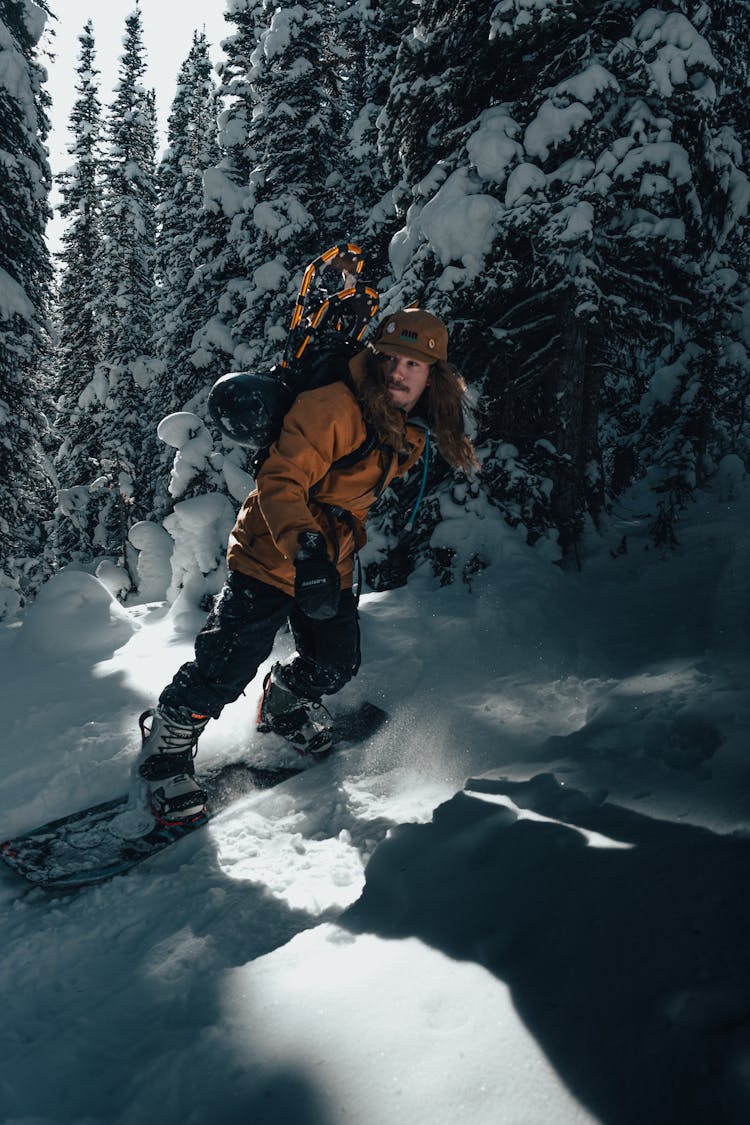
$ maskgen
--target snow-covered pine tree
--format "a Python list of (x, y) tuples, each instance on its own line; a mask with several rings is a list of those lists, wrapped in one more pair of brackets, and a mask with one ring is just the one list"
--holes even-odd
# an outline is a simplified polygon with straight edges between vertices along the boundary
[(413, 18), (412, 0), (338, 0), (337, 34), (332, 48), (342, 56), (338, 72), (338, 99), (342, 108), (343, 138), (341, 177), (336, 194), (346, 197), (352, 214), (345, 228), (352, 239), (365, 249), (367, 258), (366, 277), (377, 284), (389, 273), (387, 248), (396, 227), (397, 204), (405, 187), (399, 176), (390, 175), (379, 144), (378, 125), (388, 98), (401, 37)]
[[(737, 147), (727, 135), (716, 88), (720, 68), (706, 41), (677, 4), (670, 10), (599, 4), (577, 33), (572, 13), (562, 56), (558, 47), (541, 55), (538, 66), (545, 88), (527, 105), (516, 103), (513, 110), (523, 125), (521, 161), (508, 175), (503, 226), (529, 241), (533, 296), (506, 312), (501, 326), (514, 336), (522, 380), (530, 375), (540, 389), (538, 417), (524, 395), (520, 403), (547, 428), (536, 448), (549, 455), (550, 507), (564, 547), (577, 541), (584, 512), (597, 518), (606, 495), (644, 471), (652, 471), (654, 484), (665, 493), (661, 523), (685, 497), (712, 459), (707, 456), (717, 412), (714, 374), (724, 364), (715, 349), (729, 329), (719, 327), (730, 304), (728, 265), (737, 258), (735, 229), (746, 182), (736, 165)], [(606, 465), (600, 465), (598, 431), (606, 433)], [(692, 5), (707, 25), (708, 5)], [(736, 244), (729, 256), (721, 249), (727, 240)], [(600, 419), (602, 372), (605, 410)]]
[(651, 292), (651, 252), (642, 244), (623, 252), (632, 260), (625, 268), (620, 237), (633, 203), (634, 189), (616, 190), (606, 173), (629, 146), (627, 114), (639, 95), (611, 73), (610, 48), (631, 30), (632, 16), (627, 6), (616, 3), (570, 5), (552, 0), (531, 13), (515, 2), (498, 4), (493, 15), (498, 70), (522, 78), (525, 58), (533, 57), (532, 80), (516, 88), (513, 102), (481, 114), (479, 127), (467, 142), (467, 155), (479, 175), (502, 187), (498, 228), (503, 249), (488, 268), (503, 306), (492, 318), (498, 363), (486, 386), (488, 427), (494, 440), (486, 464), (487, 481), (512, 521), (520, 518), (532, 542), (557, 535), (565, 558), (575, 557), (586, 517), (598, 522), (606, 497), (600, 440), (601, 382), (606, 366), (627, 364), (615, 320), (627, 339), (650, 321), (642, 294)]
[[(476, 311), (477, 295), (468, 283), (477, 282), (492, 242), (497, 202), (487, 196), (474, 199), (467, 209), (460, 206), (460, 197), (480, 189), (469, 186), (459, 170), (459, 151), (464, 135), (481, 110), (495, 99), (500, 83), (492, 65), (493, 54), (489, 34), (494, 2), (452, 3), (448, 0), (422, 0), (411, 9), (405, 32), (400, 38), (388, 98), (378, 118), (379, 148), (392, 185), (402, 228), (395, 235), (390, 246), (391, 284), (382, 294), (385, 309), (416, 302), (444, 317), (451, 329), (451, 355), (471, 382), (479, 383), (486, 368), (485, 324)], [(389, 548), (367, 568), (368, 581), (378, 587), (402, 582), (419, 559), (429, 557), (444, 581), (451, 576), (452, 553), (449, 549), (434, 551), (429, 545), (433, 529), (441, 517), (441, 495), (453, 493), (472, 504), (477, 498), (476, 482), (468, 488), (460, 475), (457, 482), (438, 458), (431, 467), (427, 502), (422, 505), (415, 530), (404, 536), (400, 510), (409, 505), (419, 485), (414, 479), (395, 489), (396, 503), (386, 500), (379, 510), (379, 524)], [(447, 188), (435, 209), (425, 205), (445, 183)], [(492, 307), (493, 283), (480, 296)]]
[(215, 216), (216, 233), (211, 263), (203, 273), (208, 284), (218, 280), (222, 286), (217, 312), (200, 335), (201, 356), (225, 355), (226, 368), (257, 367), (279, 358), (302, 266), (334, 241), (352, 237), (350, 226), (357, 208), (346, 174), (344, 124), (354, 111), (348, 92), (342, 109), (341, 80), (346, 71), (337, 39), (336, 7), (333, 0), (302, 6), (275, 6), (262, 0), (240, 0), (225, 16), (236, 31), (222, 42), (227, 61), (218, 65), (223, 103), (219, 135), (222, 159), (203, 176), (207, 211)]
[(96, 364), (102, 359), (100, 312), (101, 294), (101, 108), (93, 24), (88, 21), (79, 37), (80, 49), (76, 74), (75, 99), (68, 126), (73, 139), (68, 149), (73, 164), (59, 176), (61, 200), (58, 210), (67, 223), (63, 233), (56, 315), (60, 325), (55, 356), (56, 411), (62, 441), (54, 461), (59, 485), (56, 552), (59, 563), (92, 559), (94, 526), (87, 488), (80, 483), (88, 480), (98, 452), (97, 438), (102, 404), (83, 392), (90, 385)]
[(196, 392), (198, 379), (190, 361), (193, 334), (202, 322), (200, 302), (192, 291), (195, 270), (202, 264), (203, 174), (206, 168), (215, 166), (219, 158), (217, 127), (218, 102), (206, 35), (195, 33), (190, 51), (180, 70), (176, 93), (168, 123), (168, 146), (162, 157), (157, 174), (159, 197), (157, 238), (155, 318), (154, 338), (156, 351), (165, 368), (166, 378), (159, 384), (160, 402), (165, 411), (178, 409)]
[(166, 148), (157, 167), (156, 186), (158, 195), (153, 306), (153, 350), (164, 364), (165, 377), (150, 388), (153, 407), (160, 417), (174, 409), (172, 382), (176, 373), (178, 355), (185, 358), (187, 328), (176, 315), (176, 310), (185, 293), (192, 274), (192, 232), (195, 215), (195, 169), (191, 166), (189, 137), (193, 94), (192, 82), (198, 38), (194, 32), (192, 46), (177, 75), (176, 91), (168, 119)]
[(490, 18), (495, 0), (419, 0), (415, 5), (391, 3), (399, 31), (409, 31), (399, 37), (395, 67), (385, 108), (378, 122), (381, 149), (388, 175), (394, 185), (402, 180), (411, 191), (435, 165), (453, 150), (452, 132), (474, 118), (487, 105), (490, 94), (487, 81), (491, 67)]
[(148, 473), (140, 473), (145, 440), (159, 422), (145, 411), (146, 390), (160, 368), (151, 354), (152, 328), (151, 320), (155, 235), (155, 109), (153, 92), (145, 91), (141, 81), (146, 67), (139, 7), (126, 20), (126, 29), (115, 96), (106, 121), (108, 148), (104, 163), (103, 238), (102, 254), (103, 356), (84, 395), (103, 405), (98, 439), (98, 468), (89, 486), (92, 503), (98, 510), (95, 544), (103, 554), (116, 555), (126, 563), (127, 528), (144, 509)]
[[(722, 305), (729, 318), (728, 348), (723, 358), (722, 398), (723, 448), (736, 450), (736, 454), (726, 452), (719, 464), (721, 473), (728, 463), (731, 471), (733, 457), (739, 455), (740, 463), (735, 466), (740, 476), (747, 473), (750, 463), (750, 241), (747, 234), (749, 223), (747, 217), (733, 229), (733, 268), (739, 274), (732, 300)], [(741, 167), (746, 175), (750, 174), (750, 100), (746, 94), (750, 85), (750, 38), (747, 33), (750, 10), (749, 0), (713, 0), (710, 6), (710, 42), (721, 67), (720, 95), (725, 133), (741, 156)], [(725, 497), (734, 494), (731, 480), (723, 490)]]
[[(213, 219), (204, 209), (203, 174), (206, 168), (216, 166), (220, 156), (217, 133), (218, 100), (206, 36), (196, 33), (189, 53), (180, 70), (176, 93), (168, 124), (168, 144), (157, 173), (159, 195), (154, 313), (154, 348), (165, 375), (149, 387), (149, 416), (160, 418), (176, 410), (196, 410), (204, 418), (207, 395), (214, 380), (225, 371), (225, 364), (206, 365), (203, 354), (194, 347), (193, 340), (211, 317), (218, 296), (212, 292), (209, 268)], [(154, 488), (152, 508), (161, 515), (169, 505), (167, 486), (172, 454), (162, 443), (158, 469), (153, 473)], [(197, 479), (191, 488), (195, 491), (218, 482), (216, 475), (211, 481)]]
[(201, 253), (206, 259), (200, 270), (199, 288), (208, 295), (206, 321), (194, 338), (194, 361), (204, 372), (236, 370), (232, 329), (254, 286), (244, 267), (248, 252), (243, 222), (249, 191), (249, 176), (256, 156), (248, 144), (248, 132), (253, 114), (255, 100), (250, 80), (251, 60), (263, 28), (265, 0), (237, 0), (225, 14), (225, 20), (235, 29), (221, 42), (225, 58), (216, 66), (220, 80), (219, 99), (223, 106), (218, 117), (220, 158), (216, 164), (207, 168), (203, 177), (204, 213), (200, 238)]
[[(410, 104), (410, 86), (397, 76), (391, 103), (411, 124), (399, 146), (400, 158), (415, 187), (406, 226), (394, 242), (391, 256), (400, 282), (394, 289), (402, 301), (411, 290), (453, 323), (452, 348), (469, 378), (479, 386), (484, 449), (484, 479), (493, 502), (535, 543), (546, 546), (559, 535), (565, 550), (575, 543), (586, 506), (596, 515), (603, 500), (597, 441), (599, 370), (593, 360), (592, 341), (597, 331), (595, 290), (586, 256), (588, 230), (568, 182), (585, 164), (576, 162), (580, 128), (592, 114), (563, 84), (565, 79), (585, 71), (609, 33), (618, 5), (550, 1), (531, 6), (513, 1), (484, 6), (475, 24), (451, 26), (448, 4), (435, 0), (420, 6), (420, 21), (398, 57), (409, 59), (418, 94), (420, 73), (444, 106), (437, 125)], [(430, 169), (419, 160), (425, 150), (438, 160)], [(444, 75), (436, 75), (437, 59), (449, 57)], [(598, 83), (583, 81), (582, 90), (590, 98)], [(608, 95), (607, 83), (599, 92), (604, 110)]]
[(747, 90), (750, 83), (750, 42), (747, 35), (748, 21), (750, 14), (748, 0), (711, 0), (710, 4), (692, 2), (683, 5), (686, 14), (693, 22), (698, 30), (709, 38), (713, 52), (721, 67), (721, 95), (724, 108), (723, 116), (737, 132), (747, 159), (747, 145), (750, 141), (750, 102), (747, 97)]
[[(454, 42), (454, 58), (473, 55), (474, 120), (462, 125), (454, 110), (444, 110), (453, 132), (427, 134), (428, 122), (400, 101), (412, 128), (398, 149), (407, 176), (418, 176), (405, 228), (395, 239), (390, 254), (398, 280), (389, 297), (394, 303), (415, 295), (452, 322), (453, 353), (483, 390), (484, 479), (494, 503), (537, 544), (558, 535), (566, 554), (574, 554), (586, 514), (598, 518), (607, 487), (600, 456), (600, 388), (604, 374), (607, 442), (631, 454), (630, 468), (609, 449), (603, 463), (609, 479), (622, 481), (638, 471), (639, 449), (646, 449), (642, 371), (671, 365), (675, 336), (706, 358), (698, 327), (685, 327), (690, 317), (718, 307), (715, 295), (729, 279), (726, 260), (711, 258), (722, 238), (709, 215), (733, 216), (730, 225), (737, 226), (744, 181), (722, 130), (714, 99), (716, 64), (705, 40), (680, 10), (652, 9), (646, 4), (543, 2), (531, 7), (520, 0), (503, 0), (491, 11), (492, 53), (476, 55)], [(408, 43), (414, 73), (436, 83), (425, 62), (417, 69), (412, 58), (436, 40), (435, 27), (422, 17)], [(676, 430), (705, 429), (687, 409)], [(440, 158), (428, 172), (419, 160), (423, 148)], [(697, 453), (682, 441), (679, 452), (694, 462)], [(651, 439), (650, 462), (666, 456)], [(393, 93), (410, 88), (396, 76)], [(655, 432), (671, 433), (655, 415)]]
[(339, 192), (345, 192), (340, 173), (341, 141), (336, 82), (337, 57), (328, 50), (335, 11), (330, 0), (318, 0), (307, 5), (267, 7), (267, 19), (250, 60), (249, 80), (253, 102), (251, 119), (232, 117), (225, 119), (223, 133), (244, 132), (245, 163), (251, 165), (244, 211), (237, 235), (240, 264), (249, 284), (243, 295), (244, 305), (231, 329), (235, 342), (234, 359), (237, 366), (253, 369), (278, 359), (286, 336), (291, 308), (304, 264), (333, 242), (349, 236), (341, 228), (346, 219)]
[(705, 484), (725, 458), (748, 457), (747, 411), (750, 370), (743, 313), (748, 288), (748, 249), (745, 234), (750, 198), (746, 155), (736, 126), (736, 82), (742, 73), (741, 48), (717, 58), (712, 43), (725, 48), (726, 40), (714, 33), (725, 24), (712, 18), (711, 4), (678, 3), (670, 10), (645, 9), (634, 23), (631, 38), (619, 46), (619, 62), (632, 57), (632, 41), (650, 107), (659, 120), (659, 133), (648, 146), (634, 146), (623, 160), (623, 179), (635, 178), (645, 209), (638, 220), (652, 248), (660, 230), (667, 240), (659, 255), (659, 304), (661, 349), (646, 368), (646, 380), (638, 405), (638, 419), (628, 438), (659, 499), (654, 529), (657, 541), (673, 542), (675, 515), (697, 487)]
[(49, 212), (48, 197), (51, 176), (44, 142), (49, 128), (46, 110), (49, 100), (43, 86), (45, 72), (39, 62), (37, 48), (49, 11), (45, 1), (0, 0), (0, 149), (3, 153), (3, 187), (0, 211), (0, 618), (12, 613), (43, 577), (39, 572), (44, 538), (43, 521), (52, 513), (52, 495), (40, 439), (46, 427), (44, 393), (40, 377), (47, 347), (48, 309), (52, 270), (44, 235)]

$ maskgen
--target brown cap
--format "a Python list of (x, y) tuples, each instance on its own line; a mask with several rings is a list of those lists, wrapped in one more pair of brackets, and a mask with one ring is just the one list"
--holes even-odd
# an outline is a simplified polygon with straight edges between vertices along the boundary
[(380, 323), (373, 345), (377, 351), (389, 355), (402, 355), (428, 363), (432, 363), (438, 360), (447, 361), (448, 349), (448, 330), (443, 321), (430, 312), (416, 308), (406, 308), (388, 316)]

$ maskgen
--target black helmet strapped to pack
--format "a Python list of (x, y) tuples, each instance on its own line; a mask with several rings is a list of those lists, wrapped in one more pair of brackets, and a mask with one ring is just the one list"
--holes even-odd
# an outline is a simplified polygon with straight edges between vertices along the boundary
[(273, 441), (295, 396), (289, 385), (274, 373), (260, 374), (241, 372), (226, 374), (218, 379), (210, 391), (208, 405), (212, 417), (224, 435), (236, 444), (253, 449), (261, 449)]
[[(278, 366), (265, 373), (240, 372), (227, 374), (218, 379), (209, 393), (208, 405), (211, 416), (223, 434), (234, 443), (261, 452), (276, 440), (284, 417), (298, 393), (341, 377), (327, 359), (336, 353), (340, 357), (347, 349), (353, 353), (378, 307), (378, 292), (359, 279), (365, 260), (361, 248), (351, 243), (342, 243), (332, 247), (307, 265), (298, 294), (282, 359)], [(330, 339), (337, 341), (338, 348), (321, 349), (320, 363), (314, 364), (308, 346), (314, 339), (316, 346), (324, 328)], [(340, 279), (329, 288), (329, 282), (338, 275)]]

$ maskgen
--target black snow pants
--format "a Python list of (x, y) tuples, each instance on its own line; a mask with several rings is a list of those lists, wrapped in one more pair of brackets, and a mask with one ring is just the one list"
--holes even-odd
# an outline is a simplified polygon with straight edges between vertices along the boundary
[(356, 600), (351, 590), (342, 591), (338, 613), (328, 620), (313, 620), (300, 611), (291, 596), (267, 584), (231, 570), (214, 606), (195, 642), (195, 659), (182, 666), (160, 696), (159, 703), (169, 707), (187, 707), (195, 712), (217, 718), (225, 705), (239, 697), (271, 653), (277, 632), (288, 619), (296, 643), (297, 655), (285, 669), (285, 683), (303, 699), (318, 701), (321, 696), (335, 693), (356, 674), (360, 663), (359, 621)]

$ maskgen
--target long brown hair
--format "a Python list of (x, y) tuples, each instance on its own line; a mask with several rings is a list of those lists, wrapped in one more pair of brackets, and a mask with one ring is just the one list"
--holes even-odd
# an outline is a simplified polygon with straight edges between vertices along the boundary
[[(423, 406), (429, 428), (437, 443), (440, 453), (451, 466), (466, 472), (479, 465), (471, 440), (466, 432), (466, 382), (452, 364), (440, 360), (430, 365), (430, 380), (419, 406)], [(372, 425), (381, 441), (399, 452), (406, 452), (404, 414), (393, 402), (387, 392), (386, 365), (388, 357), (368, 346), (366, 356), (365, 375), (358, 389), (358, 394), (365, 419)]]

